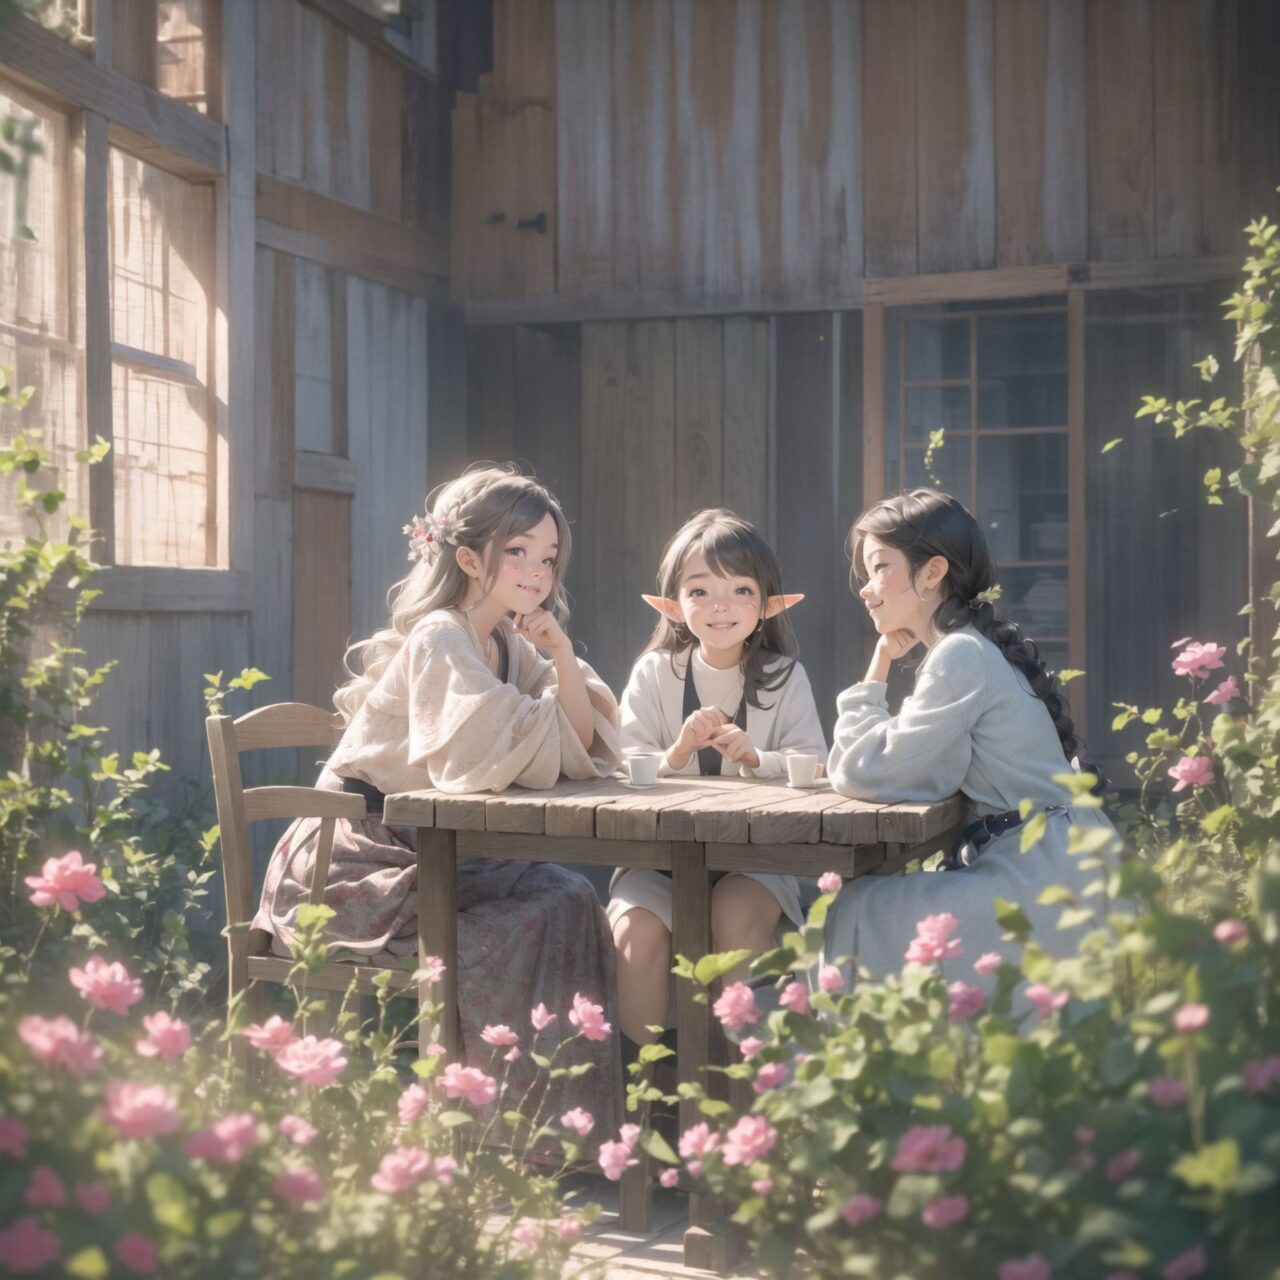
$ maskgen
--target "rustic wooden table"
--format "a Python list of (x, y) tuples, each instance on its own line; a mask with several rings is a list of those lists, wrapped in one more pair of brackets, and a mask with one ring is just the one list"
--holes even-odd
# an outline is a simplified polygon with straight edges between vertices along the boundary
[[(459, 1051), (456, 1009), (457, 859), (484, 858), (654, 868), (669, 871), (673, 878), (673, 951), (695, 960), (710, 951), (710, 886), (716, 873), (751, 871), (815, 876), (832, 869), (847, 878), (897, 873), (909, 860), (935, 851), (958, 831), (964, 812), (960, 796), (935, 804), (876, 804), (844, 799), (823, 783), (805, 790), (741, 779), (684, 776), (660, 779), (653, 787), (637, 788), (616, 778), (560, 783), (546, 791), (514, 790), (498, 794), (453, 795), (429, 789), (387, 796), (384, 820), (391, 825), (417, 828), (420, 956), (441, 956), (448, 965), (438, 997), (443, 1001), (442, 1040), (452, 1057)], [(680, 982), (676, 994), (677, 1068), (679, 1082), (701, 1079), (711, 1051), (713, 1020), (709, 1004), (694, 1002), (692, 984)], [(708, 1229), (720, 1211), (704, 1197), (693, 1195), (685, 1254), (691, 1265), (708, 1265), (717, 1255)], [(643, 1185), (623, 1210), (629, 1227), (645, 1230), (649, 1199)], [(680, 1131), (698, 1121), (696, 1102), (681, 1102)], [(423, 1046), (431, 1039), (430, 1027), (421, 1028)]]

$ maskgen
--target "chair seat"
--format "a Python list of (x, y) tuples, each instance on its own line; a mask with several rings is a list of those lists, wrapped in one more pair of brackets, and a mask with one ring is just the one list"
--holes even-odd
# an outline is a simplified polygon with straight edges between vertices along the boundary
[[(347, 991), (354, 976), (358, 993), (367, 995), (377, 991), (373, 980), (379, 973), (390, 972), (390, 987), (396, 994), (415, 995), (417, 990), (412, 978), (412, 972), (397, 966), (373, 963), (363, 959), (348, 961), (337, 961), (327, 964), (316, 973), (307, 976), (307, 986), (315, 990)], [(247, 960), (249, 977), (277, 983), (285, 983), (295, 962), (287, 958), (263, 955), (250, 955)]]

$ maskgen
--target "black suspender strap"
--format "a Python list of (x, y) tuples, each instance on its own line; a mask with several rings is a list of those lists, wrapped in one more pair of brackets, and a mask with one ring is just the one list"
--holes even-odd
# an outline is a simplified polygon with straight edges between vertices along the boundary
[[(694, 649), (689, 649), (683, 698), (682, 722), (701, 707), (693, 676), (693, 659)], [(723, 757), (712, 745), (698, 750), (699, 773), (704, 776), (721, 775)], [(744, 695), (739, 704), (733, 723), (746, 730), (746, 702), (744, 689)]]

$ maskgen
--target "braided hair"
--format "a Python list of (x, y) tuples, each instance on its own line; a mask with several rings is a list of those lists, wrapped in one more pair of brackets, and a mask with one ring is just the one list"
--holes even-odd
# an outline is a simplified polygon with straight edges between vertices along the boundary
[[(884, 499), (857, 518), (849, 534), (848, 550), (852, 560), (850, 583), (855, 594), (866, 573), (861, 550), (867, 535), (905, 554), (913, 578), (928, 560), (939, 555), (948, 562), (948, 572), (942, 584), (942, 599), (931, 622), (944, 635), (970, 624), (999, 648), (1006, 661), (1024, 675), (1033, 695), (1042, 700), (1052, 719), (1067, 762), (1080, 755), (1083, 744), (1075, 729), (1060, 679), (1047, 668), (1034, 641), (1024, 636), (1019, 625), (1003, 616), (990, 601), (978, 598), (997, 584), (998, 569), (978, 522), (957, 499), (933, 489), (920, 488)], [(1100, 795), (1108, 783), (1096, 766), (1081, 765), (1099, 779), (1093, 790)]]

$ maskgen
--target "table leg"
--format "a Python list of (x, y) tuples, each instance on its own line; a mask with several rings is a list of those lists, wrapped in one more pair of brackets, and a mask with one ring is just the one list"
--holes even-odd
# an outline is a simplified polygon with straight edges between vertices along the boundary
[[(461, 1049), (457, 994), (457, 877), (456, 832), (420, 827), (417, 837), (417, 872), (419, 963), (423, 964), (428, 956), (440, 957), (446, 966), (442, 981), (433, 987), (424, 985), (419, 998), (442, 1004), (439, 1040), (445, 1047), (449, 1061), (460, 1061)], [(425, 1056), (427, 1046), (435, 1039), (431, 1023), (421, 1022), (419, 1026), (420, 1053)]]
[[(704, 844), (677, 842), (672, 847), (673, 907), (673, 953), (696, 961), (711, 950), (710, 921), (710, 877), (706, 865)], [(706, 1270), (727, 1270), (737, 1253), (737, 1241), (725, 1232), (711, 1230), (718, 1223), (721, 1227), (730, 1211), (720, 1198), (696, 1192), (689, 1196), (689, 1224), (684, 1237), (684, 1265)], [(706, 1068), (710, 1060), (712, 1021), (711, 1004), (694, 1002), (695, 987), (691, 982), (676, 980), (677, 1066), (678, 1080), (708, 1084)], [(699, 1122), (701, 1114), (694, 1101), (680, 1101), (680, 1132)]]

